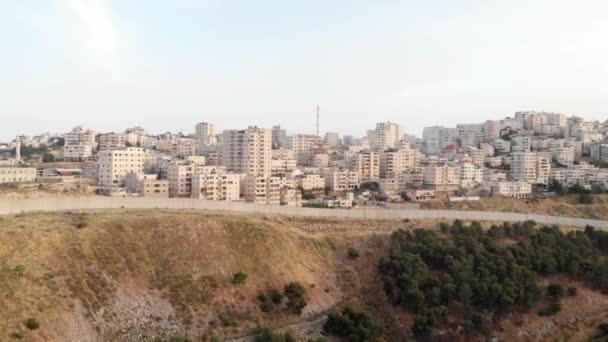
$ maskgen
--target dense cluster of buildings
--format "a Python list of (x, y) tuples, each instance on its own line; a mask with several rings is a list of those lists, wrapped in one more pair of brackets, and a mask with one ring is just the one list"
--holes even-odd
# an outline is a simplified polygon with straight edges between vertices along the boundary
[[(544, 190), (552, 182), (606, 188), (608, 183), (608, 124), (556, 113), (534, 112), (518, 112), (512, 117), (472, 124), (459, 124), (454, 127), (433, 126), (425, 128), (421, 139), (407, 134), (402, 126), (392, 122), (380, 122), (363, 137), (343, 136), (329, 131), (322, 136), (301, 134), (290, 135), (278, 125), (270, 129), (255, 127), (217, 131), (214, 124), (202, 122), (195, 125), (193, 135), (167, 133), (154, 136), (140, 127), (128, 129), (123, 133), (97, 133), (79, 126), (63, 135), (62, 151), (56, 151), (57, 158), (66, 161), (92, 161), (96, 164), (81, 173), (97, 180), (99, 192), (110, 195), (124, 195), (182, 197), (219, 201), (242, 201), (265, 204), (299, 205), (312, 200), (310, 194), (323, 198), (326, 206), (347, 206), (358, 199), (385, 201), (447, 199), (452, 197), (498, 195), (519, 198), (529, 197), (535, 190)], [(0, 161), (0, 182), (33, 181), (40, 172), (22, 171), (17, 157)], [(19, 137), (5, 147), (12, 148), (18, 145), (45, 146), (51, 136), (45, 135), (33, 138)]]

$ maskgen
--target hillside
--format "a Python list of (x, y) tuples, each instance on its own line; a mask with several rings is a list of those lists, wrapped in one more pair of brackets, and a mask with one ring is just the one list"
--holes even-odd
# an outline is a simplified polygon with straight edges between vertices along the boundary
[(558, 216), (587, 218), (608, 220), (608, 195), (592, 195), (593, 203), (589, 204), (580, 203), (580, 195), (568, 195), (566, 196), (560, 196), (544, 198), (517, 199), (495, 196), (487, 198), (483, 198), (479, 201), (456, 202), (440, 201), (435, 201), (423, 202), (421, 207), (424, 209), (450, 209), (467, 210), (490, 211), (497, 211), (544, 214)]
[[(30, 214), (0, 217), (0, 330), (0, 341), (179, 341), (177, 337), (187, 337), (196, 342), (202, 336), (215, 336), (220, 340), (249, 340), (258, 324), (308, 337), (318, 336), (328, 310), (348, 304), (368, 312), (383, 328), (382, 341), (411, 339), (412, 313), (390, 304), (383, 290), (382, 279), (377, 270), (380, 259), (388, 255), (391, 233), (398, 229), (411, 230), (418, 227), (436, 227), (432, 222), (375, 221), (295, 218), (275, 216), (233, 215), (187, 211), (133, 211), (117, 210), (81, 213)], [(575, 339), (593, 334), (598, 323), (607, 319), (598, 314), (608, 312), (608, 297), (579, 284), (579, 296), (564, 299), (564, 309), (554, 317), (538, 317), (532, 313), (506, 319), (497, 335), (507, 340), (520, 339), (524, 336), (541, 337), (559, 336), (565, 331)], [(304, 286), (308, 303), (300, 316), (288, 310), (284, 301), (267, 312), (261, 310), (258, 295), (271, 289), (282, 291), (285, 285), (295, 280)], [(248, 275), (242, 285), (233, 285), (233, 275), (240, 271)]]

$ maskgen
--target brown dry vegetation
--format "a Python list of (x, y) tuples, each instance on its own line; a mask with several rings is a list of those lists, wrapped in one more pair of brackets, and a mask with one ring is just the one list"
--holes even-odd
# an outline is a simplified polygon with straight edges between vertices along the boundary
[(483, 198), (479, 201), (461, 202), (437, 201), (431, 201), (422, 203), (422, 209), (454, 209), (463, 210), (496, 211), (545, 214), (559, 216), (588, 218), (608, 220), (608, 195), (593, 195), (593, 204), (579, 204), (579, 195), (568, 195), (545, 198), (515, 199), (498, 196)]
[[(258, 322), (277, 328), (296, 331), (312, 321), (307, 327), (317, 334), (323, 321), (317, 319), (331, 308), (348, 303), (365, 309), (384, 325), (389, 339), (402, 340), (409, 335), (411, 315), (386, 301), (376, 267), (380, 258), (387, 253), (390, 232), (399, 228), (434, 227), (436, 223), (427, 221), (386, 221), (317, 219), (186, 211), (140, 211), (117, 210), (67, 213), (31, 214), (0, 217), (0, 341), (22, 340), (27, 341), (149, 341), (187, 335), (195, 340), (205, 332), (211, 332), (223, 339), (250, 335)], [(546, 332), (544, 338), (560, 336), (562, 324), (573, 339), (591, 333), (592, 325), (603, 319), (598, 313), (608, 312), (606, 297), (580, 287), (578, 297), (565, 299), (563, 313), (565, 318)], [(281, 290), (289, 281), (298, 281), (307, 287), (309, 303), (300, 317), (285, 312), (284, 305), (271, 313), (263, 313), (256, 298), (258, 292), (274, 288)], [(522, 322), (505, 322), (504, 330), (497, 334), (506, 340), (522, 339), (521, 330), (538, 340), (535, 332), (552, 320), (561, 317), (543, 318), (531, 314)], [(243, 271), (249, 275), (245, 284), (236, 286), (232, 282), (233, 273)], [(40, 322), (40, 329), (29, 331), (23, 323), (31, 317)], [(352, 247), (359, 251), (359, 258), (349, 257), (347, 250)], [(236, 322), (235, 326), (223, 324), (220, 316)], [(585, 323), (576, 325), (569, 312)], [(581, 319), (586, 311), (593, 313), (592, 318)]]

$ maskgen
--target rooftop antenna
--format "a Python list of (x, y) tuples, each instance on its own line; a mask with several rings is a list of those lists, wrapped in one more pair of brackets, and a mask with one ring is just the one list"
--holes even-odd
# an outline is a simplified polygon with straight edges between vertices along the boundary
[(321, 107), (317, 106), (316, 111), (316, 135), (319, 136), (320, 136), (319, 126), (320, 108)]

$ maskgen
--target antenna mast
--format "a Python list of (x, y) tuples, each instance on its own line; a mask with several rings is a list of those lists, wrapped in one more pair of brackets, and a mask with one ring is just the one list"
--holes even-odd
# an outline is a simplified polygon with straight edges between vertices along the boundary
[(319, 126), (320, 112), (320, 108), (321, 107), (317, 106), (316, 125), (316, 135), (319, 136), (320, 136)]

